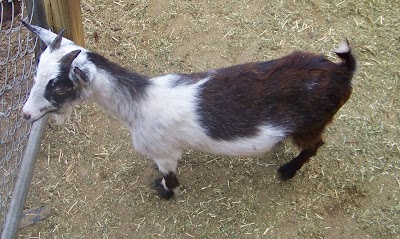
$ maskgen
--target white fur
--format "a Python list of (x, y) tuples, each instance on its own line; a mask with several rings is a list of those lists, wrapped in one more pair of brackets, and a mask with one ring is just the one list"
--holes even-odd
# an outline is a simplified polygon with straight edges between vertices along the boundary
[(348, 44), (347, 40), (342, 40), (344, 41), (340, 42), (338, 46), (335, 50), (335, 52), (340, 54), (341, 53), (348, 53), (350, 50), (350, 46)]
[(161, 183), (161, 184), (165, 190), (169, 190), (166, 184), (165, 178), (162, 178)]

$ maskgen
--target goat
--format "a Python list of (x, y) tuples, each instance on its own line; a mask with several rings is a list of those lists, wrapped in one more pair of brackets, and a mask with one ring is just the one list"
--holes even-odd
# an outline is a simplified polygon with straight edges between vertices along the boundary
[(134, 148), (138, 152), (152, 159), (157, 165), (161, 175), (156, 181), (156, 189), (161, 197), (171, 198), (179, 184), (176, 174), (177, 165), (184, 149), (190, 148), (207, 153), (236, 156), (255, 156), (271, 150), (273, 146), (287, 138), (292, 138), (294, 142), (301, 150), (299, 155), (279, 168), (278, 172), (283, 180), (291, 179), (304, 163), (310, 159), (324, 143), (322, 134), (327, 124), (331, 122), (335, 114), (350, 97), (352, 90), (351, 81), (356, 68), (356, 61), (347, 40), (341, 42), (335, 52), (342, 62), (334, 63), (321, 56), (306, 52), (298, 51), (279, 59), (263, 62), (243, 64), (199, 73), (185, 74), (170, 74), (152, 78), (128, 70), (93, 52), (87, 50), (62, 37), (62, 32), (58, 35), (40, 27), (23, 23), (29, 29), (36, 34), (48, 46), (41, 56), (31, 93), (23, 108), (24, 119), (32, 123), (47, 113), (68, 113), (74, 105), (88, 99), (93, 100), (109, 113), (120, 121), (130, 130)]

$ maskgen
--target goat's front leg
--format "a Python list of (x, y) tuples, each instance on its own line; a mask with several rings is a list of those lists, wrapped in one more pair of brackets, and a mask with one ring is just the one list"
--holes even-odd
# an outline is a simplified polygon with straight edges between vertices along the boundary
[(153, 159), (157, 165), (159, 170), (161, 174), (161, 177), (156, 179), (155, 184), (155, 188), (158, 192), (159, 196), (164, 198), (169, 199), (174, 195), (174, 189), (178, 189), (177, 188), (179, 184), (176, 174), (176, 170), (178, 161), (178, 158), (156, 158), (154, 159)]

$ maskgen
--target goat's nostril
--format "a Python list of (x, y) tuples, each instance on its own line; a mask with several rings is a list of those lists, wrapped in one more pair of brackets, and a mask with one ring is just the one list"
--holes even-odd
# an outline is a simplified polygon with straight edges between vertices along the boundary
[(23, 113), (23, 116), (25, 120), (29, 120), (31, 118), (31, 114), (27, 113)]

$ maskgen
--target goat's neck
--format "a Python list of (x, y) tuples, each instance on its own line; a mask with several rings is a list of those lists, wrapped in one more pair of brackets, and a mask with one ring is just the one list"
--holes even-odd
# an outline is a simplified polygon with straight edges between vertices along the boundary
[(142, 75), (130, 71), (121, 67), (94, 53), (88, 56), (90, 60), (93, 64), (90, 70), (92, 79), (90, 84), (89, 97), (93, 100), (111, 115), (121, 121), (125, 126), (130, 127), (135, 119), (139, 108), (140, 101), (144, 100), (147, 94), (148, 86), (151, 84), (148, 78)]

